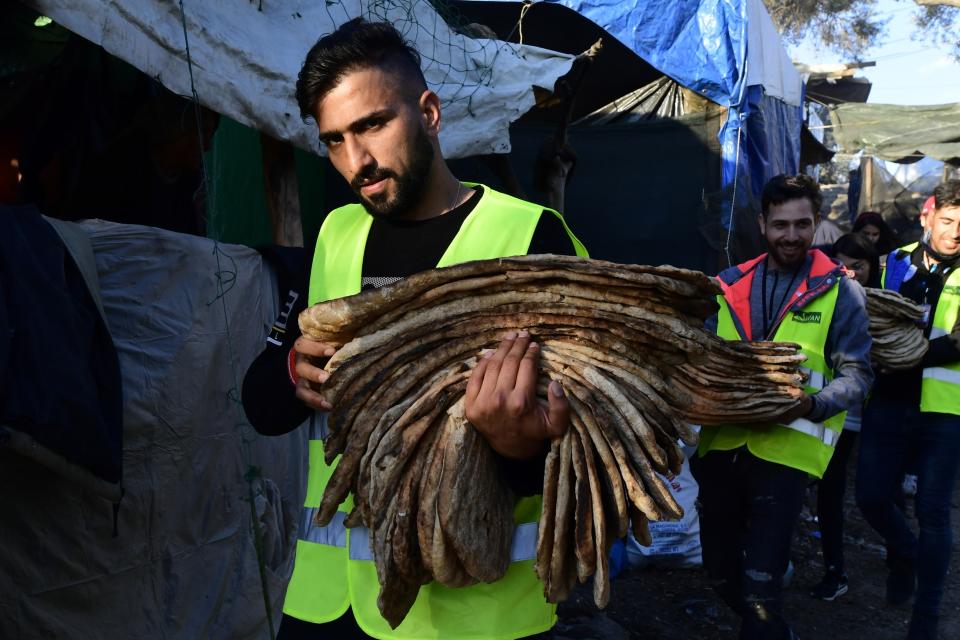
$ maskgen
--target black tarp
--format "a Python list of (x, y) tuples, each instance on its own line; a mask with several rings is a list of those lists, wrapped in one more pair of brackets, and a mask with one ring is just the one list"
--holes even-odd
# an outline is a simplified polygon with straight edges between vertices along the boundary
[(24, 433), (37, 443), (108, 482), (117, 483), (121, 480), (122, 399), (118, 359), (107, 327), (80, 269), (54, 229), (33, 207), (0, 207), (0, 332), (0, 426)]

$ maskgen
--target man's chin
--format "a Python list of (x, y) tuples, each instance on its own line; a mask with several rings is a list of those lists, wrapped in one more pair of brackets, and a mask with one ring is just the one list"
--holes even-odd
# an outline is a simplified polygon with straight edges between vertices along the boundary
[(806, 258), (806, 253), (801, 251), (794, 253), (786, 254), (778, 251), (773, 253), (774, 258), (781, 268), (786, 269), (794, 269), (801, 266), (804, 262)]

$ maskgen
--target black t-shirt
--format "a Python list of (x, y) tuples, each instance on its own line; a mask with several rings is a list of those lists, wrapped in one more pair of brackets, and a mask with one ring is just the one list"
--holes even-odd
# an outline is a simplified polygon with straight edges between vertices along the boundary
[[(482, 196), (483, 188), (478, 186), (475, 193), (463, 204), (443, 215), (420, 221), (396, 221), (376, 217), (371, 226), (366, 245), (362, 270), (362, 289), (380, 287), (413, 274), (435, 268), (467, 217), (476, 207)], [(553, 213), (543, 211), (528, 249), (528, 254), (545, 254), (574, 255), (575, 251), (562, 223)]]
[[(268, 335), (265, 349), (249, 367), (243, 383), (242, 399), (247, 418), (257, 431), (266, 435), (281, 435), (295, 429), (309, 417), (311, 410), (296, 398), (294, 385), (288, 371), (288, 357), (293, 344), (300, 335), (297, 317), (307, 306), (309, 276), (312, 260), (306, 255), (300, 273), (290, 277), (281, 301), (281, 312)], [(476, 207), (482, 196), (482, 187), (477, 187), (476, 192), (465, 203), (443, 215), (423, 221), (407, 222), (375, 218), (372, 223), (365, 248), (361, 279), (363, 289), (380, 287), (400, 279), (435, 267), (467, 217)], [(561, 255), (575, 255), (575, 249), (561, 221), (552, 213), (543, 211), (528, 249), (529, 254), (549, 253)], [(537, 492), (530, 483), (541, 479), (535, 473), (509, 471), (516, 464), (535, 468), (539, 466), (503, 460), (508, 477), (517, 476), (510, 482), (516, 492), (523, 494)]]

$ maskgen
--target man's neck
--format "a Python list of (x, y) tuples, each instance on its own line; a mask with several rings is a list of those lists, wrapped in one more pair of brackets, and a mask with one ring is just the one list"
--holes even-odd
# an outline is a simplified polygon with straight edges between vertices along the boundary
[(406, 221), (422, 221), (443, 215), (454, 209), (468, 199), (475, 191), (461, 183), (459, 179), (454, 176), (445, 163), (440, 163), (442, 165), (433, 167), (431, 179), (427, 183), (421, 203), (412, 209), (402, 218)]

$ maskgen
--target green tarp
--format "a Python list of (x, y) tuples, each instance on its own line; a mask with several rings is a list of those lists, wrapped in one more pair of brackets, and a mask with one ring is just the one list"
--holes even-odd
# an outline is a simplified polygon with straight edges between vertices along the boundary
[(926, 156), (954, 164), (960, 163), (960, 103), (940, 105), (909, 106), (880, 104), (856, 104), (850, 103), (831, 107), (830, 116), (833, 132), (839, 144), (850, 154), (862, 149), (868, 154), (882, 159), (903, 162), (914, 161)]

